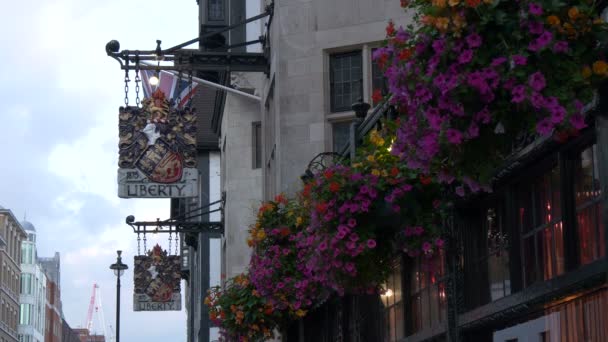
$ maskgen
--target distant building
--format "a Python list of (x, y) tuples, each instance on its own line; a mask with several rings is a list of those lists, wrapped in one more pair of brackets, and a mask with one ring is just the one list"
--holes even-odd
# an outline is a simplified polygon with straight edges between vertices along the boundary
[(101, 335), (95, 335), (97, 334), (90, 335), (90, 334), (89, 330), (85, 328), (86, 329), (73, 329), (73, 330), (78, 336), (80, 340), (80, 342), (105, 342), (105, 336)]
[(37, 260), (36, 237), (36, 231), (34, 225), (24, 220), (21, 224), (27, 235), (27, 239), (23, 240), (21, 244), (21, 268), (22, 272), (19, 302), (20, 302), (20, 318), (18, 328), (19, 341), (24, 342), (43, 342), (45, 338), (46, 294), (47, 278)]
[(67, 322), (63, 319), (62, 320), (62, 335), (61, 342), (81, 342), (81, 340), (77, 332), (71, 328)]
[(21, 250), (21, 242), (26, 238), (26, 234), (22, 226), (10, 210), (0, 207), (0, 263), (2, 267), (2, 273), (0, 284), (0, 302), (2, 315), (0, 315), (0, 341), (18, 341), (18, 336), (17, 329), (19, 318), (19, 280), (21, 276), (20, 260)]
[(46, 306), (45, 342), (60, 342), (62, 338), (62, 320), (61, 316), (62, 310), (61, 306), (60, 285), (60, 256), (57, 251), (53, 257), (45, 258), (39, 258), (38, 260), (47, 277)]

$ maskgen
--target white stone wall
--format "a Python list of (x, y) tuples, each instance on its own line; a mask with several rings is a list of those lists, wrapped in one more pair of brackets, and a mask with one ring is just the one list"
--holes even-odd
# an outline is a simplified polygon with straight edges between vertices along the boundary
[[(222, 180), (222, 188), (226, 193), (225, 221), (224, 271), (228, 279), (244, 271), (248, 264), (251, 251), (246, 242), (248, 227), (254, 223), (256, 211), (262, 201), (262, 168), (253, 169), (253, 158), (252, 141), (253, 123), (261, 120), (260, 111), (260, 103), (247, 98), (229, 93), (227, 97), (221, 127), (220, 147), (222, 156), (221, 166)], [(242, 75), (238, 83), (245, 87), (253, 88), (262, 75)]]
[[(331, 149), (331, 120), (353, 117), (354, 113), (345, 112), (334, 114), (330, 112), (329, 99), (329, 54), (336, 52), (363, 49), (364, 99), (371, 103), (371, 48), (379, 45), (385, 36), (385, 28), (390, 18), (397, 25), (407, 25), (412, 17), (401, 9), (399, 0), (275, 0), (275, 14), (271, 27), (270, 39), (271, 45), (271, 74), (261, 87), (263, 100), (272, 90), (273, 98), (270, 104), (277, 114), (275, 122), (263, 122), (263, 125), (275, 125), (275, 153), (277, 174), (274, 178), (276, 192), (294, 193), (302, 186), (299, 178), (312, 158), (317, 154)], [(265, 161), (270, 157), (266, 153)]]

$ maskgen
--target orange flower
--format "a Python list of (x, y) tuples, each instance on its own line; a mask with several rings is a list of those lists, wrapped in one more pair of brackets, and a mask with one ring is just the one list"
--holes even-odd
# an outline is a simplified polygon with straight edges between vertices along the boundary
[(445, 0), (432, 0), (433, 7), (434, 6), (440, 8), (445, 8), (447, 4), (447, 1)]
[(558, 17), (554, 15), (549, 15), (551, 16), (547, 17), (547, 23), (552, 26), (555, 26), (560, 25), (561, 21), (560, 21), (559, 17)]
[(459, 4), (460, 4), (461, 1), (459, 0), (448, 0), (448, 4), (452, 7), (457, 6)]
[(594, 62), (592, 66), (593, 73), (597, 75), (606, 75), (608, 72), (608, 63), (602, 60), (597, 60), (599, 61)]
[(435, 21), (435, 26), (438, 30), (442, 31), (446, 31), (448, 27), (449, 23), (449, 19), (444, 17), (437, 17)]
[(236, 315), (237, 319), (242, 320), (244, 318), (244, 314), (243, 311), (239, 311), (241, 310), (237, 311)]
[(571, 20), (575, 20), (579, 18), (580, 14), (580, 13), (577, 7), (571, 7), (568, 11), (568, 15)]
[(224, 311), (222, 311), (224, 310), (220, 311), (220, 317), (223, 321), (225, 319), (226, 315)]
[(592, 71), (590, 67), (588, 66), (584, 66), (582, 70), (582, 75), (584, 78), (588, 78), (592, 75)]
[(432, 16), (428, 15), (425, 15), (422, 19), (422, 23), (426, 25), (434, 25), (436, 21), (436, 18)]
[(330, 191), (334, 193), (339, 191), (340, 189), (340, 184), (336, 182), (332, 182), (329, 187)]

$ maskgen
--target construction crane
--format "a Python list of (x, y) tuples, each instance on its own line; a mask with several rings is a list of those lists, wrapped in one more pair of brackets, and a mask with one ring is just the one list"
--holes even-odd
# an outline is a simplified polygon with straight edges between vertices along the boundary
[[(106, 328), (105, 316), (103, 310), (101, 298), (101, 293), (99, 285), (96, 283), (94, 283), (87, 313), (86, 324), (86, 328), (90, 334), (93, 334), (93, 314), (96, 313), (104, 336), (108, 336)], [(113, 342), (113, 337), (110, 337), (109, 342)]]

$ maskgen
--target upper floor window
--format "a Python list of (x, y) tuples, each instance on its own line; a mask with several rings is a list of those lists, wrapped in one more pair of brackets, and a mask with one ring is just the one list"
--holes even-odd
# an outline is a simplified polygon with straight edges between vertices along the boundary
[(363, 80), (362, 61), (362, 55), (361, 50), (347, 53), (336, 54), (330, 55), (330, 94), (331, 112), (347, 111), (351, 110), (351, 105), (363, 96), (362, 87)]
[(208, 20), (211, 21), (221, 21), (225, 20), (224, 0), (208, 0)]
[(351, 121), (341, 121), (332, 123), (332, 144), (334, 152), (341, 152), (341, 151), (349, 140), (350, 138), (350, 129)]
[(252, 168), (255, 169), (261, 168), (262, 164), (262, 133), (261, 122), (257, 121), (252, 124)]
[(576, 155), (574, 170), (574, 185), (576, 212), (577, 232), (579, 243), (579, 256), (581, 264), (586, 264), (606, 256), (606, 247), (605, 230), (600, 203), (601, 193), (597, 160), (597, 144), (586, 148)]

